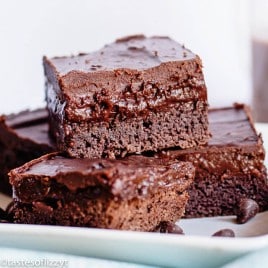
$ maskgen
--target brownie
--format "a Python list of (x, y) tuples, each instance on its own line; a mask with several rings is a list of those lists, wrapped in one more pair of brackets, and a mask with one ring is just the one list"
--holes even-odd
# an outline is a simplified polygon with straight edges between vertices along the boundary
[(148, 231), (153, 231), (164, 222), (174, 223), (183, 215), (188, 196), (186, 190), (193, 181), (194, 173), (194, 168), (191, 163), (183, 162), (171, 162), (140, 156), (127, 157), (121, 160), (103, 159), (72, 159), (56, 153), (52, 153), (41, 157), (11, 171), (10, 176), (10, 181), (12, 185), (14, 202), (12, 209), (14, 221), (18, 223), (43, 224), (92, 227), (114, 229)]
[(236, 214), (236, 208), (241, 199), (246, 197), (255, 200), (259, 205), (261, 211), (268, 210), (268, 186), (266, 170), (264, 163), (265, 153), (261, 136), (256, 133), (249, 108), (241, 104), (237, 104), (232, 107), (228, 107), (220, 109), (213, 109), (209, 110), (209, 119), (210, 129), (212, 136), (207, 145), (202, 147), (184, 150), (171, 150), (161, 153), (172, 159), (175, 159), (192, 162), (196, 169), (195, 181), (191, 186), (189, 190), (190, 197), (186, 208), (185, 217), (189, 218), (193, 217), (214, 216), (232, 215)]
[(176, 146), (183, 148), (188, 148), (207, 143), (209, 135), (208, 131), (207, 98), (207, 92), (202, 71), (202, 63), (198, 56), (168, 37), (155, 37), (147, 38), (141, 34), (120, 39), (95, 52), (75, 56), (50, 58), (44, 57), (43, 61), (46, 79), (46, 95), (47, 105), (50, 115), (50, 131), (55, 138), (59, 150), (67, 152), (70, 156), (78, 158), (97, 158), (104, 157), (113, 158), (131, 153), (140, 153), (144, 151), (153, 151)]
[(11, 194), (11, 186), (9, 183), (7, 174), (11, 169), (19, 166), (46, 153), (53, 151), (54, 146), (53, 146), (52, 142), (48, 136), (48, 112), (44, 109), (39, 109), (32, 111), (25, 111), (15, 114), (4, 116), (0, 116), (0, 179), (0, 191), (9, 195)]

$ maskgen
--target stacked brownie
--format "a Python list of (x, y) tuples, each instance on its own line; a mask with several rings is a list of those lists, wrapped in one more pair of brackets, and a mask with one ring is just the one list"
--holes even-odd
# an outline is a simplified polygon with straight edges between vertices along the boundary
[(189, 190), (190, 198), (186, 207), (185, 218), (214, 216), (235, 215), (239, 202), (244, 198), (255, 200), (258, 204), (261, 211), (268, 210), (268, 185), (266, 169), (264, 163), (265, 153), (261, 136), (256, 133), (249, 108), (241, 104), (237, 104), (232, 107), (228, 107), (220, 109), (213, 109), (209, 110), (209, 125), (212, 136), (206, 146), (199, 147), (183, 150), (174, 149), (161, 152), (158, 156), (165, 156), (169, 159), (176, 159), (182, 161), (188, 161), (194, 164), (196, 171), (195, 179)]
[[(44, 155), (10, 171), (10, 182), (13, 188), (14, 203), (10, 211), (16, 223), (30, 223), (81, 226), (144, 231), (152, 231), (176, 221), (183, 216), (189, 217), (218, 216), (236, 214), (237, 203), (243, 198), (250, 198), (257, 202), (261, 211), (268, 209), (268, 191), (266, 170), (264, 166), (264, 150), (261, 137), (256, 133), (248, 107), (241, 105), (219, 109), (208, 109), (207, 94), (200, 58), (184, 47), (166, 37), (155, 37), (147, 38), (141, 35), (120, 39), (96, 52), (68, 57), (44, 58), (44, 62), (49, 130), (59, 152)], [(49, 151), (54, 149), (49, 140), (46, 144)]]
[(208, 107), (207, 98), (207, 92), (202, 71), (202, 66), (200, 58), (174, 41), (166, 37), (157, 37), (147, 38), (143, 36), (133, 36), (118, 40), (93, 53), (82, 55), (49, 59), (45, 57), (44, 64), (46, 79), (46, 95), (50, 117), (50, 130), (56, 141), (59, 149), (66, 152), (71, 156), (85, 158), (106, 157), (113, 158), (132, 153), (140, 153), (146, 151), (155, 151), (176, 146), (187, 148), (205, 144), (209, 138), (207, 111)]
[(138, 156), (130, 156), (121, 160), (101, 159), (71, 159), (55, 153), (43, 156), (11, 171), (10, 176), (10, 181), (13, 186), (14, 192), (13, 217), (17, 223), (44, 224), (49, 224), (73, 226), (83, 226), (103, 228), (146, 231), (153, 231), (164, 223), (174, 223), (183, 215), (188, 196), (186, 190), (192, 182), (194, 177), (194, 168), (190, 163), (184, 162), (164, 163), (160, 160)]
[(10, 195), (12, 191), (11, 186), (8, 182), (8, 177), (7, 173), (13, 168), (17, 167), (31, 160), (41, 156), (46, 153), (52, 152), (54, 149), (53, 143), (48, 135), (48, 112), (44, 109), (39, 109), (34, 111), (24, 111), (20, 113), (7, 116), (0, 116), (0, 152), (0, 191), (6, 194)]
[(188, 197), (187, 190), (194, 178), (194, 168), (190, 162), (172, 161), (137, 156), (125, 156), (132, 154), (139, 154), (149, 151), (154, 152), (172, 147), (189, 148), (206, 144), (209, 137), (207, 92), (203, 76), (200, 58), (182, 46), (167, 37), (156, 37), (132, 36), (117, 41), (96, 52), (70, 57), (44, 59), (44, 64), (46, 79), (46, 98), (49, 115), (50, 133), (55, 140), (58, 150), (65, 153), (46, 155), (10, 172), (10, 181), (13, 187), (14, 203), (12, 210), (15, 222), (97, 227), (147, 231), (152, 231), (168, 223), (175, 223), (184, 213)]

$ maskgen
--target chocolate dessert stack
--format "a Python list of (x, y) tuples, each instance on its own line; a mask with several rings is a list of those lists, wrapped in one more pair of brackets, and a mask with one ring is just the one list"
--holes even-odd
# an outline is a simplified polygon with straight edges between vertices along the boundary
[(122, 38), (98, 51), (91, 53), (68, 57), (47, 58), (43, 59), (46, 81), (46, 95), (50, 136), (54, 139), (55, 147), (48, 142), (48, 149), (58, 151), (33, 160), (10, 172), (10, 180), (13, 190), (14, 203), (11, 211), (16, 223), (29, 223), (94, 227), (125, 230), (154, 231), (181, 218), (232, 215), (236, 214), (237, 204), (244, 198), (250, 198), (258, 203), (260, 211), (268, 210), (268, 190), (266, 169), (264, 165), (265, 154), (261, 137), (255, 130), (250, 111), (246, 105), (240, 104), (220, 109), (208, 109), (207, 92), (202, 71), (202, 64), (200, 58), (189, 50), (167, 37), (155, 37), (147, 38), (141, 35)]
[(130, 230), (151, 231), (168, 222), (174, 223), (183, 215), (188, 198), (187, 189), (194, 179), (194, 169), (191, 163), (164, 159), (143, 157), (136, 155), (146, 152), (156, 152), (162, 149), (177, 147), (186, 149), (207, 144), (209, 136), (207, 92), (203, 76), (200, 58), (187, 49), (167, 37), (157, 37), (131, 36), (117, 41), (96, 52), (70, 57), (43, 59), (46, 79), (46, 96), (49, 115), (50, 134), (55, 140), (57, 148), (61, 153), (46, 155), (10, 172), (10, 181), (13, 187), (14, 197), (13, 213), (16, 222), (98, 227)]

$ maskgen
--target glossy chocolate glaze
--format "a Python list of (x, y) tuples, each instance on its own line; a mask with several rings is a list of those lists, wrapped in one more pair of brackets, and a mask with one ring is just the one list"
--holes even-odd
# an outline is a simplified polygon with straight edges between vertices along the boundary
[(238, 105), (231, 108), (217, 109), (213, 109), (209, 111), (209, 126), (212, 136), (208, 143), (209, 146), (254, 146), (258, 144), (259, 138), (254, 127), (249, 109), (247, 106), (238, 106)]
[(202, 71), (202, 64), (200, 58), (184, 47), (167, 37), (155, 37), (147, 38), (141, 35), (124, 38), (106, 46), (101, 50), (88, 54), (82, 54), (70, 57), (44, 58), (44, 67), (47, 80), (46, 85), (48, 108), (52, 111), (58, 111), (58, 116), (62, 115), (72, 121), (87, 120), (108, 120), (119, 114), (126, 116), (133, 116), (146, 113), (153, 109), (164, 109), (179, 101), (186, 102), (200, 100), (207, 102), (207, 93)]
[(9, 129), (22, 139), (26, 139), (39, 144), (43, 144), (49, 146), (53, 148), (54, 145), (48, 134), (48, 113), (46, 109), (38, 109), (31, 111), (28, 110), (24, 111), (17, 114), (12, 114), (5, 117), (5, 123)]
[[(40, 193), (46, 193), (46, 188), (49, 192), (53, 182), (65, 186), (71, 191), (75, 191), (89, 187), (105, 187), (112, 195), (126, 199), (130, 199), (136, 196), (144, 196), (156, 190), (160, 187), (168, 187), (174, 184), (181, 185), (182, 193), (187, 185), (188, 187), (194, 177), (194, 168), (190, 163), (178, 162), (169, 162), (140, 156), (133, 156), (120, 160), (96, 159), (75, 159), (67, 158), (57, 153), (53, 153), (32, 161), (10, 172), (10, 181), (15, 190), (16, 200), (23, 200), (32, 199)], [(34, 187), (25, 187), (31, 185)]]

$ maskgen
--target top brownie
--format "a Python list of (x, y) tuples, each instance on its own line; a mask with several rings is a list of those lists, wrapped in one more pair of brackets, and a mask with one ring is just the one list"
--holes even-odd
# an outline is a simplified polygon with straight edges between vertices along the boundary
[(110, 157), (121, 156), (127, 153), (137, 153), (150, 150), (154, 151), (165, 148), (176, 146), (187, 148), (206, 143), (208, 139), (207, 106), (207, 93), (202, 71), (202, 64), (200, 58), (189, 50), (167, 37), (153, 37), (149, 38), (139, 35), (120, 39), (96, 52), (68, 57), (44, 58), (44, 66), (46, 78), (46, 96), (50, 118), (50, 125), (51, 133), (55, 136), (59, 149), (66, 151), (72, 156), (79, 157)]

